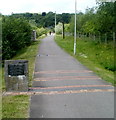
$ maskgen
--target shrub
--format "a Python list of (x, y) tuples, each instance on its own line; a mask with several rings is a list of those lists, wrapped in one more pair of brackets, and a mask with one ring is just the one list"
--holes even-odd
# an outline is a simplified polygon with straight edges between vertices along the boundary
[(56, 33), (58, 34), (62, 34), (62, 28), (63, 30), (62, 25), (62, 23), (58, 23), (58, 25), (56, 27)]
[(22, 48), (31, 44), (31, 34), (32, 30), (30, 25), (29, 24), (25, 19), (21, 18), (7, 17), (3, 17), (2, 22), (2, 41), (3, 41), (2, 43), (3, 47), (2, 45), (2, 50), (3, 60), (8, 59), (9, 59), (14, 56), (17, 52), (19, 50)]
[(47, 34), (47, 30), (46, 29), (42, 27), (43, 28), (39, 28), (35, 31), (37, 32), (37, 37), (38, 37), (44, 34)]

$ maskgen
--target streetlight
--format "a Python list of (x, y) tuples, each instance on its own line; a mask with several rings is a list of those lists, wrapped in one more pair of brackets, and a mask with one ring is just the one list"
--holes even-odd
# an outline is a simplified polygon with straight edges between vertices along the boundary
[(77, 17), (76, 19), (77, 9), (77, 1), (75, 0), (75, 21), (74, 34), (74, 56), (76, 53), (76, 21)]
[(55, 37), (56, 35), (56, 10), (55, 12)]

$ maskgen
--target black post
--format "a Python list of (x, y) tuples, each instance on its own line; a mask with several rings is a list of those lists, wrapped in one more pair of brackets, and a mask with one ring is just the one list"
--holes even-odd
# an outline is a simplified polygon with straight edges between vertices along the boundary
[(64, 27), (64, 22), (62, 23), (63, 27), (63, 40), (65, 38)]

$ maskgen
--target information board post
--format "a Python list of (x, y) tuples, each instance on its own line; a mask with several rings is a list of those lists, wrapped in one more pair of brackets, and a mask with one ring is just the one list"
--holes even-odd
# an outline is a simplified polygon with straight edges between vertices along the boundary
[(28, 91), (28, 61), (26, 60), (6, 60), (5, 63), (5, 79), (6, 87), (6, 91)]

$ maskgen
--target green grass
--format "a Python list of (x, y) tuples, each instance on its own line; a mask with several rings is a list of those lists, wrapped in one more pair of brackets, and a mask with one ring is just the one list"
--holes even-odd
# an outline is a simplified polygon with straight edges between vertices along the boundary
[(28, 65), (29, 69), (29, 86), (33, 85), (32, 84), (33, 75), (35, 62), (35, 58), (37, 54), (38, 46), (38, 44), (41, 42), (39, 41), (35, 42), (33, 42), (33, 44), (25, 49), (21, 50), (13, 59), (14, 60), (18, 60), (16, 59), (23, 60), (24, 59), (25, 61), (25, 59), (29, 61)]
[(66, 51), (77, 59), (88, 68), (93, 71), (102, 78), (102, 79), (107, 81), (113, 84), (114, 86), (114, 73), (116, 68), (114, 68), (114, 49), (112, 45), (113, 44), (99, 44), (98, 41), (94, 41), (89, 39), (90, 38), (78, 38), (77, 41), (76, 55), (73, 55), (73, 51), (74, 39), (72, 36), (69, 36), (64, 39), (63, 40), (61, 36), (57, 36), (56, 39), (57, 44)]
[(29, 111), (27, 111), (29, 107), (29, 96), (20, 95), (18, 96), (4, 96), (2, 100), (3, 104), (2, 102), (3, 106), (2, 104), (2, 114), (3, 118), (28, 118), (28, 114), (26, 113)]
[[(29, 110), (28, 112), (29, 106), (29, 100), (30, 96), (26, 95), (21, 95), (17, 96), (3, 96), (2, 99), (2, 118), (27, 118), (28, 116)], [(38, 46), (40, 42), (39, 40), (35, 42), (34, 42), (29, 46), (25, 48), (20, 50), (15, 57), (12, 58), (12, 60), (27, 60), (29, 61), (28, 65), (29, 69), (29, 86), (33, 85), (32, 84), (33, 74), (34, 70), (35, 60), (37, 54), (38, 48)], [(0, 77), (1, 78), (3, 79), (1, 80), (0, 78), (0, 82), (2, 81), (2, 87), (1, 87), (4, 92), (5, 90), (4, 74), (4, 68), (0, 68), (0, 73), (2, 70), (2, 73)]]

